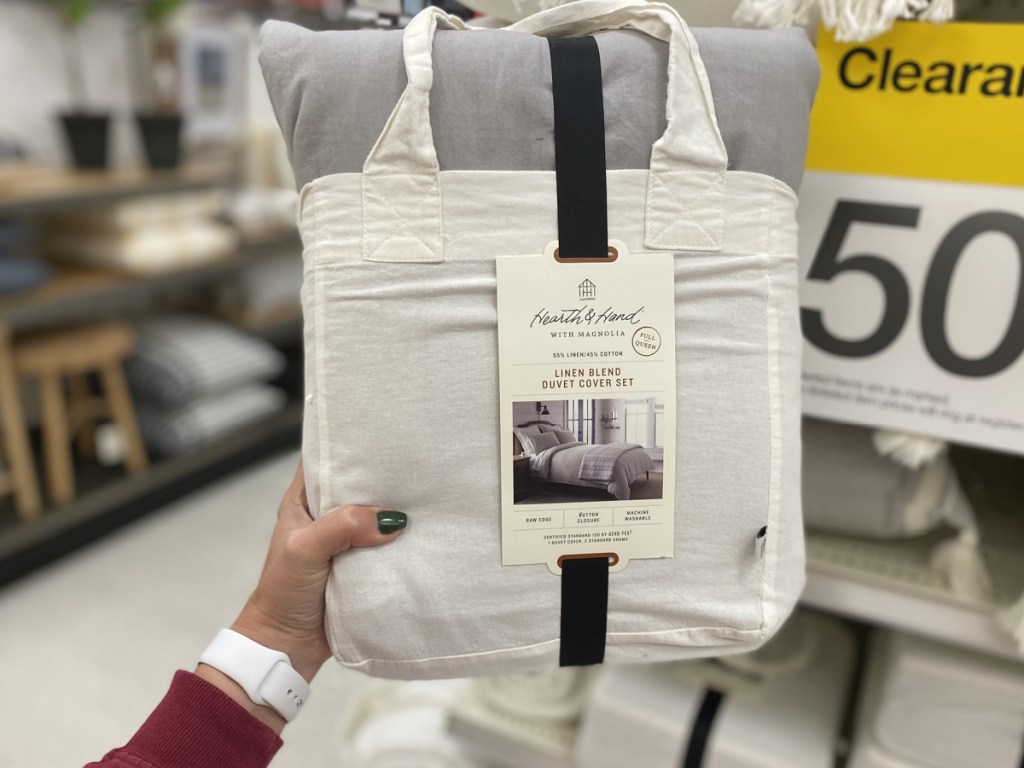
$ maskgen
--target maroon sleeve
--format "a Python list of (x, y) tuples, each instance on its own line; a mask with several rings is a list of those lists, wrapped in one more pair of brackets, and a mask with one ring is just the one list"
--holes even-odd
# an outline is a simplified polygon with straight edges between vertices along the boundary
[(175, 674), (168, 693), (127, 745), (108, 754), (99, 762), (89, 764), (86, 768), (265, 768), (283, 743), (274, 731), (256, 719), (215, 686), (191, 673), (180, 671)]

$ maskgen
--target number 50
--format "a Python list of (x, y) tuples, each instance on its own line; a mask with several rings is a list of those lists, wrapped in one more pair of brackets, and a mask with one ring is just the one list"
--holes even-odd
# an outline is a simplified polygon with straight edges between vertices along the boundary
[[(968, 377), (984, 377), (999, 373), (1013, 364), (1024, 351), (1024, 218), (1008, 212), (985, 211), (963, 218), (947, 232), (930, 260), (922, 294), (921, 329), (924, 346), (935, 364), (953, 374)], [(904, 274), (890, 261), (878, 255), (858, 254), (839, 258), (841, 246), (851, 225), (857, 222), (912, 228), (917, 227), (921, 208), (838, 200), (806, 277), (810, 280), (828, 282), (843, 272), (863, 272), (877, 280), (886, 296), (881, 321), (872, 333), (860, 339), (841, 339), (831, 334), (824, 325), (821, 310), (801, 308), (801, 320), (805, 339), (824, 352), (846, 357), (865, 357), (884, 351), (902, 332), (909, 314), (910, 290)], [(1005, 335), (992, 352), (981, 358), (965, 358), (954, 351), (947, 339), (945, 317), (954, 270), (967, 245), (977, 236), (987, 232), (1001, 232), (1014, 241), (1021, 262), (1014, 311)]]

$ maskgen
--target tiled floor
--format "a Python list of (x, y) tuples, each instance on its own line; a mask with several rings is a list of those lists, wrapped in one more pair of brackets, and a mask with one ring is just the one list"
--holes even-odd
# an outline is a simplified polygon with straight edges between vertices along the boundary
[[(299, 456), (291, 453), (268, 461), (198, 492), (44, 570), (0, 590), (0, 685), (0, 766), (7, 768), (76, 768), (126, 741), (163, 695), (175, 669), (194, 669), (195, 661), (217, 630), (231, 622), (257, 580), (279, 500), (293, 473)], [(367, 679), (328, 662), (314, 683), (310, 704), (285, 733), (285, 746), (271, 765), (275, 768), (316, 768), (339, 765), (340, 724), (353, 692), (367, 683)]]

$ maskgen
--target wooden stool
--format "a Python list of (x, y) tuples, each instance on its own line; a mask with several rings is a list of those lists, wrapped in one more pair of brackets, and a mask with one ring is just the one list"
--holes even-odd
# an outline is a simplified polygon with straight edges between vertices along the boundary
[(38, 516), (41, 510), (41, 501), (36, 479), (35, 468), (25, 423), (18, 382), (13, 363), (9, 333), (5, 327), (0, 326), (0, 430), (3, 440), (3, 455), (6, 466), (0, 473), (0, 495), (13, 494), (17, 513), (22, 519), (29, 520)]
[[(69, 503), (76, 494), (70, 442), (77, 435), (80, 452), (91, 454), (92, 429), (98, 418), (109, 416), (119, 429), (125, 444), (125, 465), (130, 472), (139, 472), (147, 467), (148, 461), (138, 428), (129, 390), (122, 368), (122, 361), (134, 350), (135, 337), (130, 327), (123, 323), (107, 322), (82, 327), (47, 331), (19, 337), (14, 344), (14, 367), (20, 375), (38, 379), (48, 492), (53, 504)], [(90, 374), (98, 374), (104, 395), (94, 398), (88, 389)], [(71, 396), (66, 405), (64, 390), (65, 379), (69, 383)]]

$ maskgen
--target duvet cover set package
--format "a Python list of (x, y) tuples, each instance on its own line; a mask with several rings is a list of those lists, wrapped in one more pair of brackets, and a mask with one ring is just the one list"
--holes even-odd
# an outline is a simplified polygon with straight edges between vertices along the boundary
[(892, 631), (878, 631), (871, 644), (863, 690), (860, 699), (854, 747), (848, 764), (853, 768), (1018, 768), (1024, 759), (1021, 740), (1021, 724), (1024, 720), (1024, 672), (1017, 661), (997, 658)]
[(586, 705), (576, 749), (576, 765), (592, 768), (612, 768), (625, 765), (664, 768), (701, 765), (710, 768), (832, 768), (835, 764), (839, 734), (855, 660), (855, 641), (850, 630), (839, 620), (812, 613), (797, 613), (769, 643), (753, 653), (712, 660), (676, 664), (623, 666), (601, 670)]
[[(432, 7), (400, 31), (312, 33), (281, 22), (265, 26), (260, 61), (302, 192), (299, 217), (304, 244), (306, 399), (303, 452), (310, 508), (316, 516), (346, 502), (383, 505), (410, 513), (411, 529), (385, 550), (351, 552), (336, 562), (328, 592), (328, 633), (338, 662), (376, 676), (412, 679), (542, 671), (563, 664), (668, 660), (748, 651), (766, 641), (788, 616), (802, 588), (804, 567), (800, 502), (799, 332), (795, 207), (818, 64), (802, 31), (690, 30), (669, 5), (622, 0), (583, 0), (542, 12), (504, 30), (475, 30)], [(585, 434), (615, 433), (616, 400), (560, 399), (557, 394), (499, 403), (498, 265), (532, 257), (550, 264), (568, 260), (570, 243), (599, 231), (599, 254), (631, 269), (661, 259), (667, 266), (669, 365), (675, 384), (667, 403), (648, 398), (651, 435), (663, 410), (674, 415), (674, 435), (658, 446), (661, 465), (645, 468), (644, 483), (663, 475), (670, 516), (664, 553), (618, 563), (616, 539), (640, 530), (644, 511), (639, 484), (610, 494), (599, 480), (588, 481), (600, 510), (548, 538), (576, 542), (547, 565), (503, 565), (503, 503), (515, 460), (532, 492), (540, 481), (524, 462), (566, 440), (587, 445)], [(612, 383), (619, 368), (579, 360), (553, 374)], [(547, 437), (516, 442), (501, 420), (525, 408), (537, 417), (522, 434)], [(531, 525), (570, 518), (554, 500), (519, 516)], [(589, 289), (611, 290), (599, 264), (586, 276), (578, 264), (580, 308)], [(638, 371), (659, 334), (638, 330), (630, 365)], [(565, 322), (585, 311), (559, 309), (537, 317)], [(578, 491), (551, 483), (534, 500)], [(566, 654), (581, 636), (587, 652)], [(565, 252), (559, 260), (544, 257), (554, 245)], [(511, 297), (528, 305), (530, 289)], [(577, 63), (587, 74), (576, 88)]]

